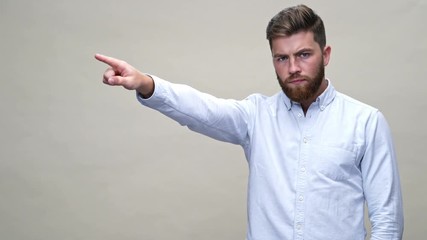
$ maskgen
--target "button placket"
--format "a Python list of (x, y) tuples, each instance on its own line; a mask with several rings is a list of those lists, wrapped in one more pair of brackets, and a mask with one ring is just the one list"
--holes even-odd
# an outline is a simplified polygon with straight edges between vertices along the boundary
[(302, 139), (299, 162), (297, 170), (297, 182), (295, 196), (295, 205), (296, 213), (294, 223), (294, 228), (295, 234), (296, 239), (300, 239), (303, 236), (305, 220), (305, 192), (307, 177), (306, 162), (307, 164), (308, 151), (309, 135), (306, 131), (302, 136)]

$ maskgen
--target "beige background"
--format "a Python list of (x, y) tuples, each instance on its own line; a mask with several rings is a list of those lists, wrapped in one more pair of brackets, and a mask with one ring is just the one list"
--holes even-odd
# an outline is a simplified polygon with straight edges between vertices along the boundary
[[(101, 79), (105, 66), (92, 58), (98, 52), (124, 59), (142, 70), (179, 83), (185, 83), (220, 97), (240, 99), (255, 92), (271, 95), (279, 90), (275, 77), (264, 32), (268, 20), (282, 8), (300, 3), (296, 1), (217, 0), (213, 1), (105, 0), (38, 0), (0, 0), (0, 7), (0, 114), (0, 239), (16, 240), (119, 239), (244, 239), (246, 228), (246, 191), (247, 165), (240, 147), (215, 141), (190, 131), (158, 113), (138, 105), (133, 92), (103, 85)], [(425, 185), (427, 179), (425, 153), (427, 133), (426, 101), (427, 1), (406, 0), (380, 1), (313, 1), (304, 2), (314, 8), (324, 19), (329, 43), (332, 47), (332, 58), (326, 72), (338, 90), (381, 109), (389, 121), (394, 135), (401, 175), (405, 210), (405, 239), (424, 239), (427, 234), (426, 226), (427, 195)]]

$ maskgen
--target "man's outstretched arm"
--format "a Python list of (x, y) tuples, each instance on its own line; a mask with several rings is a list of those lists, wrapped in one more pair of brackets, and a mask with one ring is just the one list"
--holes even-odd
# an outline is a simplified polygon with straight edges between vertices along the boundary
[(139, 71), (129, 64), (121, 60), (99, 54), (95, 54), (96, 59), (109, 65), (103, 76), (103, 82), (108, 85), (115, 86), (122, 86), (129, 90), (136, 90), (139, 101), (144, 105), (160, 112), (192, 130), (222, 141), (243, 145), (247, 143), (248, 139), (248, 128), (249, 114), (255, 105), (250, 101), (240, 101), (229, 99), (221, 99), (199, 91), (188, 86), (180, 84), (174, 84), (154, 76), (149, 76)]

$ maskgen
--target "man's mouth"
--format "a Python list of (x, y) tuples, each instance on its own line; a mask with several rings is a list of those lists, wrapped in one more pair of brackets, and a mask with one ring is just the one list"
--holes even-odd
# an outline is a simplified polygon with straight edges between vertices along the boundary
[(293, 84), (301, 84), (307, 81), (303, 78), (295, 78), (297, 79), (292, 79), (288, 81), (288, 83)]

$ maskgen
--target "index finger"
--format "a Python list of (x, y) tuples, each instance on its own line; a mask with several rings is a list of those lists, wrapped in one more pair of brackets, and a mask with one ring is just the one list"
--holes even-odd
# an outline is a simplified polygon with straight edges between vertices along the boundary
[(121, 60), (114, 58), (110, 57), (100, 54), (95, 54), (95, 58), (100, 61), (104, 63), (109, 65), (114, 68), (119, 68)]

